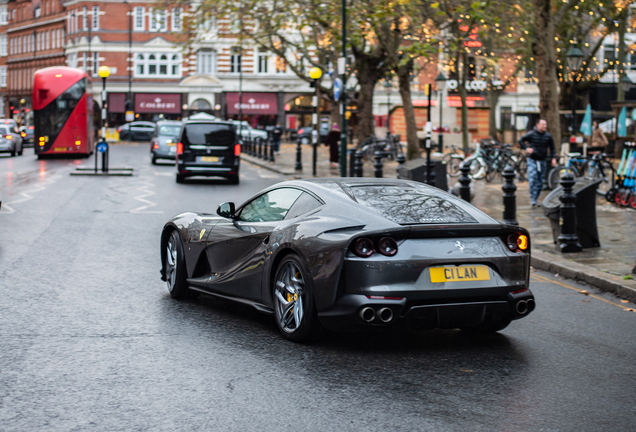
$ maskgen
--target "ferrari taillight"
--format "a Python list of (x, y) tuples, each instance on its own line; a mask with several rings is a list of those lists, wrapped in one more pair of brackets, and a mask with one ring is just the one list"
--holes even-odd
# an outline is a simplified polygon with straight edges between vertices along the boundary
[(369, 257), (374, 253), (373, 242), (369, 239), (364, 237), (355, 240), (353, 244), (353, 252), (358, 256), (365, 258)]
[(528, 249), (529, 245), (529, 240), (527, 236), (523, 234), (510, 234), (507, 238), (506, 244), (509, 249), (513, 252), (521, 251), (524, 252)]
[(177, 154), (179, 155), (183, 154), (183, 145), (180, 141), (177, 145)]
[(241, 152), (241, 146), (240, 144), (236, 144), (234, 148), (234, 155), (236, 156), (240, 156)]
[(386, 256), (393, 256), (397, 253), (398, 247), (397, 242), (393, 238), (389, 237), (383, 237), (378, 241), (377, 248), (378, 252)]

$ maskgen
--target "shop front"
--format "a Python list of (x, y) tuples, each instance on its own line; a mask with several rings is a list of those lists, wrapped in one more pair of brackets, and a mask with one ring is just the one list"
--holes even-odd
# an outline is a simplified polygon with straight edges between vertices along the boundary
[(238, 120), (240, 115), (242, 119), (248, 121), (251, 126), (255, 128), (263, 128), (276, 125), (278, 117), (278, 93), (272, 93), (244, 92), (239, 96), (239, 92), (228, 92), (224, 94), (225, 98), (225, 108), (227, 118)]
[[(175, 120), (180, 119), (182, 115), (182, 105), (183, 95), (180, 93), (135, 93), (133, 96), (133, 108), (136, 121), (142, 120), (155, 122), (162, 119)], [(116, 126), (126, 123), (125, 117), (127, 93), (108, 93), (108, 121), (109, 125)]]

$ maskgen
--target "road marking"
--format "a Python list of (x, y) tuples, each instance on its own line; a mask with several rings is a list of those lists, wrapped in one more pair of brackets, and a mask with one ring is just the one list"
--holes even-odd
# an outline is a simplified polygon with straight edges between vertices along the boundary
[(139, 201), (145, 203), (146, 205), (136, 208), (130, 211), (130, 213), (151, 213), (160, 214), (165, 213), (162, 211), (150, 211), (146, 209), (153, 207), (158, 204), (146, 199), (146, 198), (156, 194), (154, 191), (149, 190), (149, 188), (154, 187), (154, 183), (153, 183), (146, 179), (140, 179), (144, 185), (140, 188), (137, 189), (143, 192), (143, 194), (133, 198)]
[(531, 277), (537, 281), (548, 283), (553, 283), (576, 291), (580, 293), (587, 293), (587, 296), (594, 298), (618, 307), (624, 310), (630, 311), (634, 311), (634, 309), (608, 300), (596, 295), (589, 293), (585, 290), (574, 287), (568, 284), (553, 280), (543, 276), (532, 274)]
[[(22, 197), (22, 198), (10, 201), (3, 202), (0, 213), (9, 214), (13, 214), (17, 210), (8, 204), (13, 204), (25, 202), (35, 198), (30, 194), (38, 192), (45, 190), (49, 185), (54, 183), (58, 180), (64, 176), (59, 173), (57, 174), (53, 174), (47, 177), (40, 184), (35, 184), (33, 188), (19, 193)], [(46, 171), (40, 173), (41, 176), (46, 174)]]

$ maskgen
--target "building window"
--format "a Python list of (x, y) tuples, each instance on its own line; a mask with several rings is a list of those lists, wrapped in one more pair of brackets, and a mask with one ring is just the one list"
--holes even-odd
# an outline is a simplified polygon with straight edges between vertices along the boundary
[(136, 62), (137, 66), (136, 71), (136, 75), (141, 76), (145, 75), (145, 58), (143, 54), (138, 54), (137, 57)]
[(242, 60), (241, 49), (239, 48), (232, 48), (230, 56), (230, 73), (239, 73), (241, 72)]
[(41, 15), (41, 7), (39, 6), (37, 6), (34, 11), (34, 16), (35, 18), (39, 18)]
[(182, 23), (181, 8), (175, 8), (174, 10), (173, 8), (172, 19), (172, 31), (181, 31), (182, 29)]
[(92, 9), (92, 15), (93, 13), (92, 20), (92, 30), (98, 30), (99, 28), (99, 7), (95, 6)]
[(286, 62), (284, 58), (280, 56), (279, 55), (276, 59), (276, 73), (286, 73), (287, 69), (287, 67)]
[(616, 58), (615, 47), (612, 43), (611, 45), (605, 45), (603, 46), (604, 54), (604, 58), (605, 62), (609, 63), (610, 62), (614, 62)]
[(157, 68), (156, 57), (153, 53), (148, 56), (148, 75), (156, 75), (157, 73)]
[(83, 67), (84, 71), (87, 71), (87, 54), (86, 52), (82, 52), (82, 59)]
[(49, 10), (50, 2), (44, 1), (45, 7), (45, 15), (49, 15), (50, 9)]
[(89, 30), (88, 29), (88, 10), (86, 6), (84, 8), (83, 6), (82, 23), (82, 29), (85, 31)]
[(7, 85), (7, 67), (5, 66), (0, 66), (0, 87), (6, 87)]
[(72, 53), (68, 55), (68, 63), (67, 61), (68, 67), (77, 68), (77, 55), (76, 53)]
[(199, 74), (214, 74), (216, 71), (216, 52), (210, 49), (202, 49), (197, 52), (197, 56), (196, 71)]
[(0, 36), (0, 56), (5, 56), (8, 54), (7, 39), (7, 35), (5, 34), (1, 35)]
[(99, 53), (97, 52), (93, 52), (92, 55), (92, 63), (91, 67), (93, 76), (98, 76), (99, 62)]
[(181, 57), (179, 54), (165, 53), (151, 53), (149, 54), (137, 54), (135, 58), (135, 65), (134, 69), (136, 77), (181, 77)]
[(167, 31), (166, 15), (165, 11), (156, 11), (152, 10), (150, 14), (150, 19), (149, 30), (159, 32), (163, 31)]
[(45, 34), (45, 49), (48, 50), (50, 49), (50, 31), (47, 30)]
[(137, 31), (144, 31), (145, 29), (144, 14), (145, 10), (144, 7), (135, 7), (134, 10), (134, 30)]
[[(0, 6), (0, 25), (4, 25), (8, 24), (8, 7), (6, 6)], [(6, 80), (6, 75), (5, 77)], [(6, 70), (5, 73), (6, 74)]]
[(171, 71), (173, 76), (181, 76), (180, 69), (180, 65), (181, 67), (179, 56), (175, 54), (175, 55), (172, 56), (171, 68), (172, 70)]
[(267, 73), (268, 71), (268, 56), (266, 51), (262, 49), (259, 49), (258, 54), (258, 73)]

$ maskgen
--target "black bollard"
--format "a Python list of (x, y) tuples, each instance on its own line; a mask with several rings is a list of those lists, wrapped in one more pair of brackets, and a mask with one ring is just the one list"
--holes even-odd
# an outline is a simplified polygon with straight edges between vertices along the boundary
[(562, 204), (560, 209), (561, 223), (561, 233), (557, 239), (560, 251), (563, 253), (582, 252), (582, 247), (576, 233), (577, 229), (576, 210), (576, 196), (573, 192), (573, 186), (575, 183), (574, 175), (570, 172), (566, 172), (561, 178), (560, 184), (563, 188), (563, 192), (559, 198)]
[(263, 141), (262, 139), (258, 139), (258, 152), (257, 157), (260, 159), (264, 158), (263, 157)]
[(518, 221), (516, 219), (516, 193), (517, 188), (514, 183), (515, 175), (514, 169), (509, 164), (503, 171), (502, 175), (504, 179), (504, 185), (502, 186), (503, 196), (503, 203), (504, 207), (503, 214), (503, 222), (512, 225), (518, 225)]
[(272, 141), (274, 140), (270, 140), (270, 156), (269, 161), (272, 163), (276, 162), (275, 161), (275, 143)]
[(382, 159), (384, 155), (384, 153), (380, 151), (375, 151), (374, 156), (374, 177), (377, 178), (382, 178), (383, 176), (383, 166)]
[(355, 163), (354, 165), (355, 177), (363, 177), (363, 169), (362, 152), (358, 149), (355, 153)]
[(301, 144), (298, 140), (297, 144), (296, 153), (296, 157), (295, 170), (298, 171), (302, 171), (303, 167), (302, 166), (302, 151)]
[(469, 175), (470, 171), (470, 163), (463, 162), (460, 168), (461, 176), (460, 174), (459, 180), (460, 186), (459, 190), (460, 198), (470, 203), (471, 199), (470, 194), (470, 187), (471, 179)]
[(355, 175), (355, 158), (356, 148), (349, 148), (348, 151), (349, 157), (349, 161), (348, 176), (350, 177), (354, 177)]
[(251, 156), (253, 155), (252, 150), (252, 140), (248, 138), (249, 139), (244, 140), (244, 141), (246, 148), (246, 153)]
[(406, 162), (406, 158), (404, 154), (403, 153), (399, 153), (401, 154), (397, 155), (396, 160), (397, 161), (399, 165), (401, 165)]

